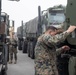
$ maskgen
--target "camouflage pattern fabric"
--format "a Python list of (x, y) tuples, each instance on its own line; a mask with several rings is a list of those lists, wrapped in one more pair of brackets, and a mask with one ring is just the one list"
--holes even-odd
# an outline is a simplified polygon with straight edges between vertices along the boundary
[(9, 54), (9, 57), (11, 61), (13, 58), (13, 53), (14, 55), (15, 60), (17, 60), (17, 42), (14, 40), (10, 40), (9, 49), (10, 56)]
[(63, 32), (63, 33), (55, 35), (56, 36), (53, 36), (45, 34), (41, 35), (38, 39), (37, 43), (35, 47), (35, 75), (58, 75), (58, 71), (56, 65), (56, 53), (59, 54), (57, 53), (61, 53), (61, 49), (59, 47), (59, 51), (58, 48), (56, 51), (55, 44), (61, 41), (65, 40), (65, 39), (69, 34), (67, 32)]

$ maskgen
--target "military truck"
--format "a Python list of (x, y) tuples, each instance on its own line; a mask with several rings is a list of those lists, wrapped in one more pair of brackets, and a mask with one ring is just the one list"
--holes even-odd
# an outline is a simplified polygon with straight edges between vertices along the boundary
[(25, 25), (23, 25), (23, 21), (21, 21), (21, 26), (17, 28), (17, 32), (18, 44), (18, 50), (22, 50), (23, 42), (25, 34), (25, 30), (23, 29), (25, 29)]
[[(75, 22), (76, 14), (76, 9), (75, 11), (76, 7), (76, 0), (68, 0), (67, 2), (66, 11), (65, 8), (61, 8), (63, 9), (62, 11), (59, 9), (57, 9), (61, 6), (58, 7), (50, 8), (41, 12), (40, 10), (40, 6), (39, 9), (39, 16), (25, 23), (25, 28), (26, 26), (25, 30), (26, 28), (25, 32), (26, 34), (25, 38), (26, 37), (28, 41), (28, 49), (27, 47), (28, 57), (29, 55), (32, 59), (34, 56), (34, 49), (36, 42), (37, 39), (39, 35), (40, 35), (44, 32), (45, 32), (47, 26), (50, 25), (54, 25), (52, 26), (56, 25), (55, 26), (57, 25), (58, 27), (62, 25), (64, 26), (61, 27), (65, 30), (67, 30), (70, 25), (75, 25), (76, 27), (76, 20)], [(65, 57), (63, 61), (66, 61), (68, 65), (67, 66), (67, 70), (69, 74), (67, 75), (76, 75), (76, 30), (70, 34), (64, 42), (60, 43), (60, 45), (58, 44), (59, 47), (63, 45), (68, 45), (70, 47), (70, 51), (69, 52), (65, 52), (65, 53), (61, 55), (61, 57)], [(61, 14), (61, 16), (56, 15), (59, 11), (59, 14)], [(64, 22), (65, 25), (63, 25), (63, 22)], [(60, 17), (60, 21), (58, 21), (59, 19)], [(34, 24), (34, 20), (36, 20), (35, 22)], [(62, 13), (62, 14), (60, 13), (61, 11)], [(33, 31), (34, 29), (35, 33)], [(65, 12), (65, 16), (64, 14)], [(36, 24), (37, 26), (35, 26)], [(35, 28), (37, 27), (37, 29)], [(61, 60), (60, 58), (59, 60)], [(61, 23), (58, 23), (59, 22)]]
[(9, 15), (7, 13), (3, 12), (1, 12), (1, 14), (0, 19), (1, 17), (0, 22), (1, 20), (0, 27), (0, 75), (6, 75), (7, 73), (7, 68), (8, 54), (8, 50), (7, 39), (5, 38), (8, 38), (9, 34)]
[(22, 26), (21, 26), (17, 28), (17, 32), (18, 44), (18, 50), (22, 50), (22, 43), (21, 43), (23, 38), (22, 35), (22, 31), (21, 33)]
[[(66, 65), (67, 67), (65, 68), (68, 71), (68, 74), (67, 75), (76, 75), (76, 28), (75, 31), (74, 31), (67, 37), (67, 39), (64, 41), (64, 43), (62, 43), (64, 45), (65, 44), (65, 45), (68, 45), (70, 47), (70, 50), (68, 52), (66, 52), (62, 55), (64, 59), (62, 59), (63, 61), (66, 62), (67, 65)], [(76, 9), (76, 0), (69, 0), (67, 1), (66, 12), (65, 12), (65, 16), (66, 16), (65, 23), (64, 27), (63, 27), (64, 30), (67, 30), (70, 25), (75, 25), (76, 26), (76, 21), (75, 22), (76, 14), (75, 13), (76, 13), (76, 10), (75, 9)], [(61, 59), (58, 59), (61, 60)], [(65, 67), (65, 65), (64, 66)], [(60, 44), (61, 44), (61, 43)], [(66, 75), (66, 74), (65, 75)]]
[[(66, 39), (66, 40), (60, 43), (57, 43), (57, 46), (60, 47), (64, 45), (68, 45), (70, 48), (70, 50), (63, 53), (57, 56), (57, 64), (60, 66), (57, 68), (61, 67), (59, 68), (63, 70), (59, 71), (59, 75), (76, 75), (76, 30), (72, 32)], [(68, 0), (67, 3), (66, 9), (65, 12), (65, 20), (64, 24), (62, 28), (65, 30), (67, 30), (70, 25), (75, 25), (76, 27), (76, 20), (75, 22), (76, 14), (75, 15), (76, 11), (75, 8), (76, 10), (76, 0)]]
[(56, 6), (49, 8), (46, 10), (41, 11), (40, 5), (38, 8), (38, 16), (33, 19), (32, 19), (25, 23), (24, 28), (25, 28), (23, 32), (25, 33), (25, 34), (24, 38), (25, 37), (27, 41), (27, 49), (23, 49), (25, 50), (27, 50), (25, 51), (29, 54), (27, 55), (33, 59), (34, 59), (34, 49), (37, 39), (41, 34), (45, 32), (47, 26), (51, 25), (55, 26), (59, 28), (61, 28), (61, 25), (62, 27), (64, 20), (65, 22), (65, 17), (64, 13), (65, 11), (65, 7), (61, 5), (57, 6)]

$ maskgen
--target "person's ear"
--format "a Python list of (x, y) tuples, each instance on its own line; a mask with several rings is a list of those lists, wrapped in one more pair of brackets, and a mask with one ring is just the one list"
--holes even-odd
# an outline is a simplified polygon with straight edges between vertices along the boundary
[(50, 33), (53, 31), (49, 30), (49, 34)]

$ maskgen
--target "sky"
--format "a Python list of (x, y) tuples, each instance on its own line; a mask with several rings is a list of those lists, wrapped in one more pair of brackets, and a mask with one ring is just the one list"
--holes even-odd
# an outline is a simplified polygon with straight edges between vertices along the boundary
[(34, 18), (38, 15), (38, 6), (41, 6), (41, 10), (45, 10), (50, 7), (52, 7), (56, 5), (62, 4), (62, 5), (66, 6), (67, 2), (67, 0), (20, 0), (19, 2), (6, 0), (2, 0), (2, 12), (6, 12), (9, 16), (10, 21), (11, 20), (14, 20), (15, 22), (15, 33), (17, 31), (17, 27), (21, 26), (21, 23), (22, 19), (24, 23), (25, 23), (30, 20)]

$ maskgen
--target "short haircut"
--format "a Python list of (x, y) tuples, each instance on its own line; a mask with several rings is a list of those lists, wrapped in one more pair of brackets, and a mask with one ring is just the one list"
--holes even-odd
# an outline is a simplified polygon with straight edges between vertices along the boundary
[(49, 30), (54, 30), (52, 31), (58, 30), (56, 27), (52, 26), (48, 26), (46, 29), (46, 31)]

